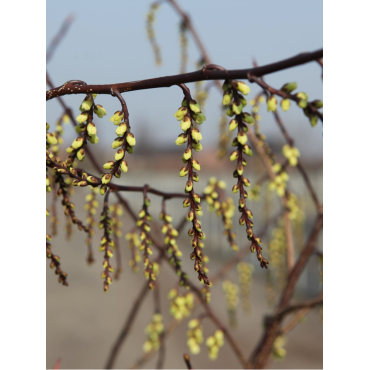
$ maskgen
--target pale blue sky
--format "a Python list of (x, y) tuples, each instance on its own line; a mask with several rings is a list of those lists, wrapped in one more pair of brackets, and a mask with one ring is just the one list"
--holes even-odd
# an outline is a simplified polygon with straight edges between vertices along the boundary
[[(114, 0), (105, 2), (88, 0), (55, 2), (48, 0), (46, 14), (47, 46), (59, 29), (66, 16), (73, 13), (75, 20), (47, 67), (54, 84), (59, 85), (70, 79), (79, 79), (96, 84), (124, 82), (179, 73), (180, 57), (179, 34), (178, 30), (179, 18), (169, 4), (164, 3), (158, 12), (155, 27), (157, 40), (161, 48), (163, 63), (161, 67), (155, 66), (153, 53), (147, 38), (145, 27), (145, 17), (152, 1)], [(322, 1), (274, 1), (270, 0), (248, 1), (235, 0), (229, 1), (214, 0), (210, 1), (178, 0), (183, 9), (188, 12), (213, 62), (228, 69), (247, 68), (252, 65), (252, 57), (261, 65), (280, 60), (305, 51), (313, 51), (323, 47), (323, 20)], [(132, 129), (139, 142), (143, 129), (157, 145), (175, 145), (174, 140), (181, 131), (173, 115), (181, 103), (182, 93), (178, 87), (133, 92), (125, 95), (129, 110)], [(286, 124), (291, 130), (297, 144), (301, 146), (302, 155), (318, 158), (322, 157), (322, 128), (321, 123), (312, 129), (304, 115), (292, 103), (293, 108), (282, 115)], [(265, 77), (267, 82), (277, 88), (290, 81), (297, 81), (299, 91), (306, 91), (312, 99), (322, 99), (321, 67), (315, 62)], [(211, 89), (211, 97), (204, 110), (208, 120), (202, 126), (205, 148), (217, 143), (217, 130), (221, 97), (218, 91)], [(108, 116), (96, 121), (101, 142), (109, 144), (115, 137), (115, 128), (109, 121), (110, 114), (119, 109), (118, 101), (110, 96), (99, 96), (96, 100), (108, 110)], [(281, 136), (269, 114), (263, 110), (261, 127), (270, 139)], [(60, 113), (60, 108), (56, 100), (47, 103), (47, 119), (52, 125)], [(200, 58), (193, 41), (189, 38), (189, 56), (188, 71), (195, 70), (195, 62)], [(74, 109), (77, 115), (81, 97), (69, 96), (65, 99)], [(250, 98), (260, 91), (259, 87), (251, 84)]]

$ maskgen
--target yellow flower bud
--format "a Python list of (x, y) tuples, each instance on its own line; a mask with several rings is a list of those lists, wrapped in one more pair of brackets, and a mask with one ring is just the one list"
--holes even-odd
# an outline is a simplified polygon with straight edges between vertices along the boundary
[(111, 116), (110, 121), (114, 123), (116, 125), (118, 125), (122, 120), (124, 116), (123, 112), (119, 111), (116, 111), (112, 117)]
[(77, 153), (77, 157), (79, 161), (83, 161), (85, 155), (85, 151), (84, 149), (80, 149)]
[(206, 119), (205, 115), (203, 113), (199, 112), (200, 113), (194, 114), (192, 116), (193, 118), (197, 124), (202, 124)]
[(120, 123), (116, 130), (116, 135), (120, 137), (123, 136), (127, 129), (127, 125), (124, 121), (123, 123)]
[(229, 105), (233, 96), (233, 93), (231, 89), (229, 90), (228, 90), (224, 92), (223, 97), (222, 104), (225, 105)]
[(122, 161), (121, 164), (121, 168), (124, 173), (126, 173), (128, 170), (128, 166), (126, 161)]
[(244, 83), (245, 82), (238, 81), (236, 84), (236, 86), (237, 90), (243, 94), (244, 95), (248, 95), (251, 90), (250, 90), (249, 86)]
[(87, 96), (86, 96), (80, 107), (81, 112), (82, 111), (86, 111), (90, 110), (93, 104), (93, 101), (91, 96), (89, 95)]
[(232, 119), (229, 124), (229, 131), (233, 131), (234, 130), (238, 127), (238, 123), (237, 123), (236, 119)]
[(94, 113), (100, 118), (101, 118), (107, 114), (106, 111), (101, 105), (97, 104), (94, 107)]
[(128, 132), (126, 139), (128, 144), (132, 147), (134, 147), (136, 143), (136, 140), (133, 134), (130, 132), (129, 134)]
[(180, 177), (183, 177), (187, 175), (189, 171), (187, 166), (185, 166), (181, 168), (180, 173)]
[(118, 161), (122, 159), (123, 157), (124, 159), (125, 152), (121, 147), (115, 154), (115, 160)]
[(72, 145), (72, 146), (75, 150), (76, 149), (80, 148), (83, 144), (83, 138), (81, 137), (76, 138), (73, 142)]
[(180, 134), (176, 140), (176, 142), (175, 140), (176, 145), (180, 146), (185, 143), (187, 142), (187, 135), (185, 134)]
[(188, 112), (188, 109), (186, 107), (182, 107), (180, 108), (179, 108), (177, 112), (174, 115), (174, 117), (176, 117), (178, 121), (184, 120), (183, 119)]
[(103, 184), (107, 184), (111, 181), (112, 177), (112, 175), (110, 174), (105, 174), (102, 178), (102, 182)]
[(190, 159), (192, 154), (190, 147), (189, 149), (188, 147), (184, 152), (183, 157), (185, 161), (186, 159), (186, 161)]
[(275, 112), (277, 108), (277, 100), (275, 96), (273, 95), (272, 95), (268, 97), (267, 102), (267, 109), (270, 113), (270, 111)]
[(117, 137), (111, 145), (112, 148), (115, 149), (119, 148), (123, 143), (124, 142), (123, 138), (118, 137), (118, 139)]
[(97, 130), (94, 123), (89, 123), (87, 126), (87, 131), (90, 136), (96, 135), (97, 131)]
[(180, 126), (181, 128), (184, 132), (188, 130), (191, 126), (191, 119), (188, 117), (183, 117), (185, 118), (181, 121)]
[(97, 136), (98, 135), (91, 135), (93, 136), (88, 136), (87, 138), (91, 144), (97, 144), (99, 140)]
[(232, 152), (230, 156), (230, 160), (233, 161), (237, 159), (238, 159), (238, 151), (236, 150)]
[(81, 113), (80, 115), (76, 117), (76, 121), (79, 123), (81, 123), (85, 122), (88, 118), (88, 113)]
[(199, 141), (203, 140), (202, 139), (202, 136), (198, 129), (195, 128), (191, 130), (191, 136), (192, 136), (194, 140)]
[(280, 101), (282, 102), (280, 103), (283, 110), (284, 111), (288, 111), (290, 107), (290, 100), (288, 99), (284, 99)]
[(114, 166), (115, 162), (111, 161), (108, 162), (103, 165), (104, 170), (105, 169), (112, 169)]
[(232, 110), (235, 114), (239, 115), (242, 112), (243, 106), (241, 102), (240, 101), (238, 105), (235, 101), (232, 105)]
[(46, 140), (47, 140), (49, 144), (53, 145), (57, 144), (57, 140), (53, 134), (51, 133), (47, 133), (46, 136)]
[(199, 105), (195, 100), (191, 100), (189, 104), (190, 109), (195, 113), (199, 113), (201, 110)]
[(237, 136), (237, 139), (240, 144), (243, 145), (246, 143), (248, 138), (247, 139), (247, 135), (243, 132), (239, 132)]
[(193, 168), (199, 171), (200, 169), (200, 165), (198, 161), (194, 159), (191, 161), (191, 163)]

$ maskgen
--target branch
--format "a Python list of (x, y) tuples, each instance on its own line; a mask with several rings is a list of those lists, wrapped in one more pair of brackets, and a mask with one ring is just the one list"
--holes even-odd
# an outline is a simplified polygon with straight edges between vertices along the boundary
[(50, 60), (55, 51), (56, 47), (58, 46), (60, 42), (66, 34), (70, 26), (73, 22), (74, 18), (73, 14), (70, 14), (64, 21), (59, 31), (54, 37), (51, 42), (47, 50), (46, 57), (46, 64)]
[(46, 100), (50, 100), (57, 97), (66, 95), (94, 93), (99, 94), (113, 94), (113, 89), (121, 93), (131, 91), (168, 87), (181, 84), (205, 80), (220, 80), (247, 79), (252, 75), (258, 77), (310, 62), (323, 57), (323, 48), (317, 51), (306, 53), (302, 53), (296, 56), (274, 63), (259, 67), (246, 69), (232, 70), (210, 70), (205, 68), (194, 72), (176, 75), (131, 82), (101, 85), (86, 85), (77, 83), (77, 81), (68, 81), (63, 85), (46, 91)]
[(184, 354), (183, 357), (188, 369), (193, 369), (193, 368), (190, 361), (190, 356), (188, 354)]
[[(280, 302), (276, 311), (277, 314), (281, 314), (287, 307), (287, 305), (293, 293), (294, 288), (299, 277), (308, 260), (309, 257), (314, 250), (318, 235), (322, 228), (323, 224), (323, 215), (319, 215), (313, 228), (309, 239), (299, 258), (294, 267), (288, 276), (288, 282), (282, 294)], [(256, 369), (264, 368), (272, 349), (274, 341), (279, 333), (280, 322), (277, 318), (279, 317), (272, 316), (276, 319), (266, 321), (266, 328), (263, 335), (251, 356), (250, 361)]]

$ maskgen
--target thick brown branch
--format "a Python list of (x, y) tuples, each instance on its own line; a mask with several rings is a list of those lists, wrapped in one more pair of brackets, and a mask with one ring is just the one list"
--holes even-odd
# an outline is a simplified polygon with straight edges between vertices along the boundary
[(50, 90), (46, 92), (46, 101), (63, 95), (92, 93), (101, 94), (112, 94), (114, 89), (121, 93), (131, 91), (168, 87), (181, 84), (205, 80), (221, 80), (246, 79), (251, 75), (258, 77), (310, 62), (323, 57), (323, 49), (309, 53), (302, 53), (296, 56), (274, 63), (259, 67), (246, 69), (232, 70), (213, 70), (203, 69), (194, 72), (176, 75), (131, 82), (113, 84), (99, 85), (93, 85), (73, 84), (68, 81), (63, 85)]

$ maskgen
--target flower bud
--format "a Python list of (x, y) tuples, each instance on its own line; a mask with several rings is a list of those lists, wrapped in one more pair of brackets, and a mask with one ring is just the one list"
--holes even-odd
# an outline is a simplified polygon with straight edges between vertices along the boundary
[(310, 117), (310, 122), (312, 127), (315, 127), (317, 123), (318, 119), (318, 116), (317, 115), (313, 115), (311, 116)]
[(116, 111), (112, 117), (111, 116), (110, 121), (114, 123), (114, 125), (119, 125), (119, 124), (122, 120), (124, 116), (124, 113), (121, 111)]
[(185, 118), (181, 121), (180, 125), (181, 129), (185, 132), (191, 127), (191, 119), (188, 117), (183, 117)]
[(229, 105), (233, 96), (233, 93), (231, 89), (229, 89), (224, 92), (223, 97), (222, 104), (225, 105)]
[(249, 113), (245, 112), (242, 113), (242, 118), (243, 122), (250, 124), (254, 124), (255, 122), (254, 118)]
[(242, 178), (242, 181), (244, 185), (245, 186), (249, 187), (250, 185), (250, 183), (248, 179), (246, 178)]
[(273, 95), (272, 95), (267, 98), (267, 109), (270, 113), (270, 111), (275, 112), (277, 108), (277, 100), (275, 96)]
[(120, 123), (115, 132), (117, 136), (122, 137), (127, 130), (127, 125), (124, 121), (123, 123)]
[(195, 172), (193, 172), (192, 175), (192, 180), (196, 182), (200, 181), (199, 180), (199, 177), (197, 173)]
[(191, 164), (194, 169), (199, 171), (200, 169), (200, 165), (198, 161), (194, 159), (192, 159), (191, 162)]
[(247, 145), (247, 144), (243, 146), (243, 151), (246, 155), (251, 156), (253, 155), (253, 152), (251, 148)]
[(242, 95), (238, 94), (240, 100), (244, 108), (247, 104), (247, 101)]
[(46, 139), (48, 142), (49, 143), (52, 145), (58, 144), (57, 143), (58, 141), (57, 140), (53, 134), (51, 133), (47, 133), (46, 135)]
[(316, 108), (322, 108), (323, 106), (323, 102), (320, 100), (313, 100), (311, 104)]
[(103, 184), (107, 184), (111, 181), (112, 177), (112, 175), (110, 174), (105, 174), (102, 178), (102, 182)]
[(242, 103), (240, 101), (238, 105), (234, 100), (234, 103), (232, 105), (232, 111), (236, 114), (238, 115), (241, 114), (243, 107)]
[(122, 159), (123, 157), (124, 159), (125, 153), (125, 152), (121, 147), (115, 154), (115, 160), (118, 161)]
[(181, 168), (180, 172), (179, 176), (180, 174), (180, 177), (183, 177), (187, 175), (189, 171), (187, 166), (185, 166)]
[(197, 152), (201, 151), (203, 149), (202, 144), (201, 145), (198, 141), (198, 143), (192, 142), (192, 148)]
[(289, 94), (296, 89), (297, 89), (298, 86), (296, 82), (290, 82), (292, 83), (288, 83), (284, 84), (280, 90), (284, 92)]
[(300, 92), (296, 94), (296, 97), (301, 98), (299, 99), (306, 100), (306, 102), (309, 98), (309, 97), (306, 93), (302, 92)]
[(107, 114), (105, 109), (101, 105), (97, 104), (95, 105), (94, 106), (94, 113), (100, 118), (101, 118)]
[(101, 195), (105, 195), (105, 194), (107, 190), (107, 186), (103, 185), (102, 185), (100, 189), (100, 193)]
[(232, 189), (233, 194), (234, 193), (237, 193), (239, 190), (239, 185), (237, 184), (235, 184)]
[(290, 107), (290, 100), (288, 99), (284, 99), (280, 101), (282, 102), (280, 103), (283, 110), (284, 111), (288, 111)]
[(189, 198), (186, 198), (183, 202), (183, 206), (184, 208), (189, 207), (191, 202)]
[(192, 154), (190, 147), (189, 149), (188, 147), (184, 152), (183, 157), (185, 161), (186, 159), (186, 161), (190, 159)]
[(247, 139), (247, 135), (243, 132), (239, 132), (237, 136), (237, 139), (240, 144), (243, 145), (246, 143), (248, 138)]
[(97, 130), (94, 123), (90, 122), (91, 123), (88, 123), (87, 127), (87, 131), (90, 136), (96, 135), (97, 131)]
[(136, 143), (136, 140), (133, 134), (130, 132), (129, 134), (128, 132), (126, 139), (128, 144), (132, 147), (134, 147)]
[(120, 137), (119, 137), (115, 139), (111, 145), (112, 148), (115, 149), (119, 148), (123, 143), (124, 141), (124, 139)]
[(233, 131), (234, 130), (238, 127), (238, 123), (237, 123), (236, 119), (232, 119), (229, 124), (229, 131)]
[(238, 159), (238, 154), (239, 154), (237, 150), (236, 150), (232, 152), (230, 156), (230, 160), (232, 161), (236, 161), (234, 160)]
[(77, 115), (76, 120), (78, 123), (82, 123), (85, 122), (88, 118), (88, 113), (84, 112), (85, 113), (81, 113), (78, 117)]
[(88, 176), (87, 179), (88, 182), (93, 183), (98, 183), (99, 181), (98, 179), (92, 176)]
[(191, 191), (193, 188), (193, 182), (190, 180), (189, 179), (186, 183), (185, 190), (187, 193)]
[(195, 113), (199, 113), (201, 110), (199, 105), (196, 101), (192, 99), (193, 100), (190, 100), (189, 106), (191, 110)]
[(202, 136), (198, 129), (194, 128), (191, 131), (191, 135), (193, 139), (197, 141), (201, 141), (202, 140)]
[(111, 161), (108, 162), (103, 165), (104, 170), (105, 169), (112, 169), (114, 166), (115, 162)]
[(88, 136), (87, 138), (91, 144), (97, 144), (99, 140), (97, 136), (98, 135), (91, 135), (93, 136)]
[(301, 100), (300, 99), (298, 103), (299, 107), (301, 107), (303, 109), (307, 107), (307, 101), (302, 99)]
[(187, 135), (185, 134), (180, 134), (176, 140), (176, 142), (175, 140), (176, 145), (180, 146), (185, 143), (187, 142)]
[(243, 166), (242, 164), (238, 164), (237, 167), (237, 172), (239, 176), (242, 176), (243, 174)]
[(187, 215), (187, 220), (191, 222), (191, 220), (192, 222), (194, 218), (194, 214), (193, 211), (190, 211)]
[(122, 161), (120, 166), (122, 171), (125, 173), (128, 171), (128, 166), (126, 161)]
[(224, 92), (232, 87), (232, 85), (230, 81), (226, 80), (225, 80), (222, 86), (222, 88)]
[(179, 108), (177, 112), (174, 115), (178, 121), (182, 121), (185, 116), (187, 115), (188, 111), (189, 110), (185, 107), (180, 107), (182, 108)]
[(48, 131), (50, 127), (50, 126), (47, 122), (46, 124), (46, 131)]
[(116, 178), (120, 178), (121, 176), (121, 171), (119, 168), (114, 174), (114, 175)]
[(232, 105), (230, 105), (227, 110), (226, 112), (227, 116), (232, 117), (234, 116), (234, 111), (233, 113)]
[(90, 110), (93, 104), (93, 100), (91, 96), (89, 95), (87, 95), (84, 99), (80, 107), (81, 112)]
[(80, 148), (83, 144), (83, 138), (81, 137), (76, 138), (73, 142), (72, 145), (72, 146), (75, 150), (76, 149)]
[(194, 119), (197, 124), (202, 124), (206, 119), (205, 115), (202, 113), (200, 112), (196, 114), (192, 114), (193, 119)]
[(248, 95), (251, 90), (250, 90), (249, 86), (244, 83), (245, 82), (238, 81), (237, 83), (236, 81), (236, 86), (237, 90), (243, 94), (244, 95)]
[(193, 199), (195, 202), (200, 203), (200, 199), (201, 200), (199, 195), (195, 193), (193, 195)]

